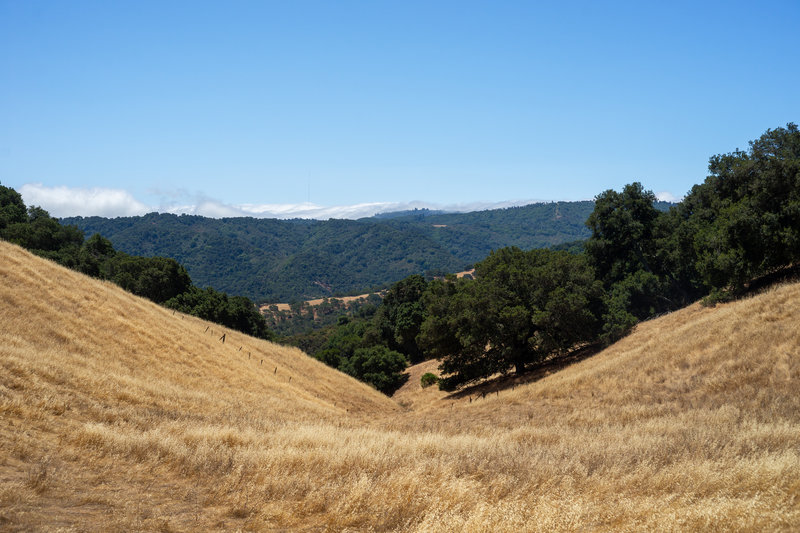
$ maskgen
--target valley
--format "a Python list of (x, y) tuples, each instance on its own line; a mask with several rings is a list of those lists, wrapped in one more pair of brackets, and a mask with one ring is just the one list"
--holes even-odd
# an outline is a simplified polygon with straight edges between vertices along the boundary
[(800, 284), (785, 284), (749, 298), (711, 308), (697, 305), (639, 324), (632, 334), (596, 355), (539, 379), (484, 395), (461, 395), (410, 386), (391, 399), (295, 350), (258, 340), (161, 307), (0, 241), (0, 415), (0, 527), (12, 531), (43, 529), (144, 530), (281, 530), (515, 531), (634, 530), (791, 531), (800, 527), (800, 451), (800, 398)]

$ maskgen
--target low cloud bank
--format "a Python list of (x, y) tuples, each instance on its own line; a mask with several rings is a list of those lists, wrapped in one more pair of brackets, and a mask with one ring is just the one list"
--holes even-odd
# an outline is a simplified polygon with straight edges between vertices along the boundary
[(54, 217), (83, 216), (92, 216), (113, 217), (142, 215), (152, 210), (146, 205), (138, 201), (127, 191), (119, 189), (95, 188), (73, 188), (64, 186), (50, 187), (35, 183), (22, 185), (19, 191), (26, 205), (43, 207)]
[(237, 217), (292, 219), (296, 218), (324, 220), (333, 219), (354, 219), (370, 217), (380, 213), (387, 213), (417, 209), (426, 209), (450, 212), (466, 212), (525, 205), (537, 202), (534, 200), (443, 205), (426, 202), (377, 202), (332, 206), (323, 206), (311, 203), (287, 204), (253, 204), (229, 205), (208, 199), (204, 199), (195, 204), (165, 207), (158, 211), (178, 214), (193, 214), (212, 218)]
[(662, 191), (654, 194), (658, 200), (667, 202), (676, 203), (681, 201), (683, 197), (679, 197), (668, 191)]
[[(181, 191), (159, 206), (149, 206), (138, 200), (128, 191), (121, 189), (99, 188), (75, 188), (64, 186), (49, 187), (36, 183), (23, 185), (19, 190), (26, 204), (40, 206), (56, 217), (86, 216), (117, 217), (142, 215), (151, 212), (198, 215), (213, 218), (244, 217), (288, 219), (296, 218), (325, 220), (333, 218), (340, 219), (355, 219), (374, 216), (376, 214), (424, 208), (449, 212), (466, 212), (519, 206), (542, 202), (542, 200), (521, 200), (498, 202), (478, 202), (455, 204), (439, 204), (427, 202), (375, 202), (333, 206), (323, 206), (311, 203), (283, 204), (247, 204), (233, 205), (224, 203), (203, 195), (194, 195)], [(657, 199), (674, 202), (680, 199), (668, 192), (658, 192)]]
[(193, 214), (212, 218), (235, 217), (246, 217), (288, 219), (297, 218), (326, 220), (332, 218), (344, 218), (353, 219), (371, 216), (380, 212), (385, 212), (387, 208), (392, 211), (398, 210), (393, 206), (401, 204), (379, 203), (372, 203), (338, 206), (322, 206), (310, 203), (290, 204), (253, 204), (231, 205), (222, 203), (211, 199), (204, 198), (192, 204), (167, 206), (157, 210), (177, 214)]

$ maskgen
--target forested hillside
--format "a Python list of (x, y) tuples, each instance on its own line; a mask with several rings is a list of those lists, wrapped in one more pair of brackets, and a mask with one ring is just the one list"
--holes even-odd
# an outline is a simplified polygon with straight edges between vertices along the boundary
[(428, 211), (410, 212), (400, 216), (363, 219), (318, 221), (241, 218), (211, 219), (198, 216), (159, 214), (111, 219), (96, 217), (63, 219), (63, 223), (76, 225), (88, 235), (99, 232), (123, 252), (139, 255), (156, 255), (174, 258), (186, 267), (194, 282), (201, 286), (210, 285), (230, 293), (244, 295), (260, 302), (290, 301), (341, 294), (390, 284), (413, 274), (456, 272), (482, 259), (492, 250), (513, 245), (526, 249), (545, 247), (586, 238), (591, 234), (585, 224), (595, 203), (587, 201), (532, 204), (527, 206), (470, 213), (432, 214)]

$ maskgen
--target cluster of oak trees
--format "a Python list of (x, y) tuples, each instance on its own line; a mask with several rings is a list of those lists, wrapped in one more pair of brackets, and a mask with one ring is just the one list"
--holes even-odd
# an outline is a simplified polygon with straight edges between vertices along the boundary
[(607, 190), (596, 197), (594, 209), (586, 223), (592, 234), (578, 254), (548, 249), (523, 250), (513, 247), (496, 250), (476, 265), (474, 279), (426, 279), (416, 274), (394, 285), (372, 319), (343, 320), (332, 334), (308, 349), (325, 362), (356, 375), (350, 368), (352, 357), (370, 362), (370, 375), (382, 374), (381, 389), (388, 393), (402, 383), (402, 362), (440, 358), (440, 388), (452, 389), (497, 373), (522, 372), (552, 356), (586, 344), (607, 344), (625, 335), (637, 322), (686, 305), (703, 297), (709, 303), (740, 296), (757, 280), (794, 267), (800, 259), (800, 133), (794, 123), (766, 132), (746, 150), (711, 157), (708, 178), (689, 192), (683, 200), (666, 211), (657, 209), (655, 195), (635, 182), (618, 191)]

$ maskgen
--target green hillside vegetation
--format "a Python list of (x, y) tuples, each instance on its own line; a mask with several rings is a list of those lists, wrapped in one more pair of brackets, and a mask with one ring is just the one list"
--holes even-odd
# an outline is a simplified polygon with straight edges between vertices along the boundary
[(593, 201), (531, 204), (527, 206), (460, 214), (433, 214), (424, 210), (391, 217), (325, 221), (240, 218), (213, 219), (196, 216), (152, 213), (144, 216), (109, 219), (97, 217), (63, 219), (63, 223), (75, 225), (88, 234), (99, 233), (111, 240), (116, 248), (131, 254), (171, 257), (184, 265), (196, 283), (247, 296), (258, 302), (297, 301), (381, 289), (412, 274), (443, 274), (462, 270), (485, 257), (491, 250), (515, 245), (524, 249), (544, 247), (587, 238), (590, 234), (584, 223), (593, 209)]
[[(506, 248), (492, 252), (475, 266), (475, 279), (437, 279), (429, 281), (417, 274), (393, 285), (372, 318), (344, 319), (336, 326), (289, 340), (328, 364), (345, 371), (358, 350), (385, 350), (413, 363), (432, 358), (441, 359), (439, 386), (448, 391), (513, 369), (518, 375), (551, 359), (577, 349), (610, 344), (629, 333), (638, 322), (685, 306), (702, 297), (707, 304), (738, 297), (772, 278), (793, 275), (800, 260), (800, 133), (794, 124), (768, 131), (748, 149), (710, 158), (710, 175), (678, 204), (665, 211), (659, 209), (654, 194), (638, 183), (626, 185), (621, 192), (609, 190), (599, 194), (586, 224), (592, 231), (582, 254), (559, 250)], [(387, 359), (383, 378), (395, 387), (402, 384)]]
[(93, 277), (111, 281), (133, 294), (144, 297), (170, 308), (203, 318), (262, 339), (272, 339), (274, 335), (252, 301), (242, 296), (231, 297), (209, 287), (203, 290), (194, 285), (185, 268), (173, 259), (162, 257), (138, 257), (115, 250), (111, 242), (97, 233), (85, 241), (83, 232), (75, 226), (62, 224), (45, 210), (35, 206), (26, 207), (19, 193), (10, 188), (0, 185), (0, 238), (21, 246), (36, 254)]

